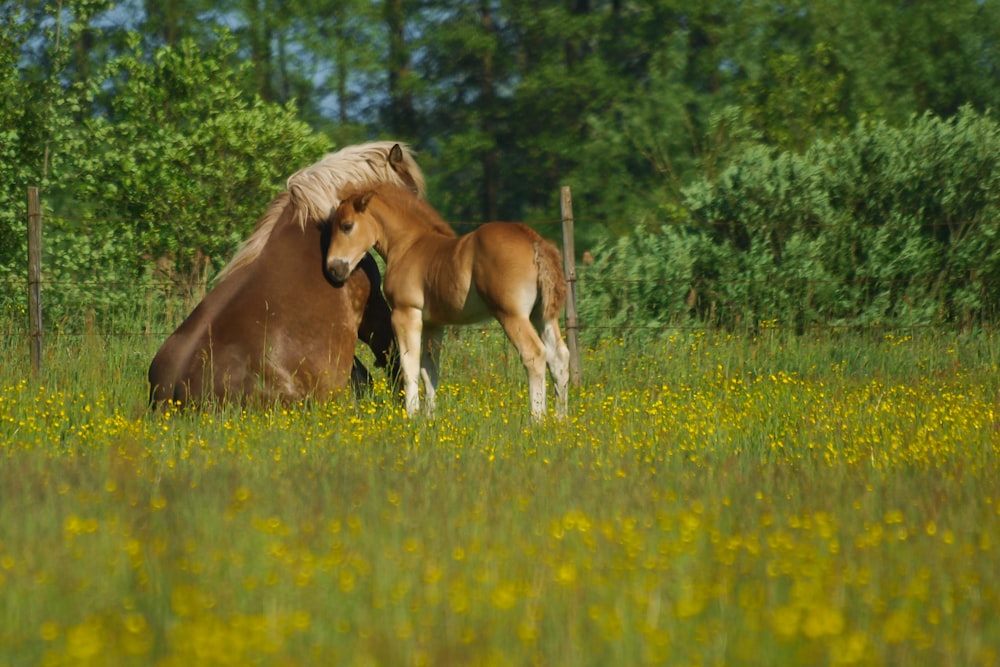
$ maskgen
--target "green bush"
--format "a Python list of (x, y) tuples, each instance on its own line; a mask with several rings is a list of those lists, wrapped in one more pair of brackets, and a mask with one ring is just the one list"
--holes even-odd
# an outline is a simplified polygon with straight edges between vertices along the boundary
[[(233, 59), (235, 46), (224, 38), (213, 52), (202, 53), (191, 40), (157, 51), (149, 61), (137, 52), (112, 61), (103, 75), (96, 78), (88, 94), (95, 103), (105, 95), (109, 81), (114, 83), (113, 93), (105, 104), (113, 113), (86, 118), (70, 149), (72, 174), (65, 191), (79, 202), (80, 217), (56, 218), (47, 235), (57, 252), (48, 254), (49, 269), (71, 277), (89, 276), (96, 265), (112, 280), (131, 281), (144, 278), (156, 261), (161, 275), (183, 286), (203, 280), (206, 274), (221, 268), (292, 172), (320, 157), (329, 144), (296, 117), (296, 109), (246, 98), (227, 63)], [(100, 299), (110, 304), (129, 297), (130, 288), (119, 294), (110, 291)]]
[[(296, 109), (247, 97), (238, 80), (246, 69), (233, 69), (236, 45), (224, 36), (206, 52), (191, 41), (160, 49), (148, 57), (140, 51), (138, 37), (133, 36), (126, 53), (110, 60), (103, 70), (66, 93), (89, 111), (55, 135), (51, 147), (55, 160), (43, 195), (46, 203), (43, 250), (46, 321), (75, 327), (82, 302), (101, 323), (120, 317), (133, 318), (137, 310), (166, 312), (168, 305), (149, 303), (165, 294), (190, 298), (229, 258), (292, 172), (318, 159), (329, 147), (328, 140), (297, 119)], [(23, 251), (5, 260), (10, 275), (24, 275)], [(23, 204), (18, 222), (4, 226), (23, 229)]]
[(883, 123), (864, 123), (842, 138), (816, 143), (805, 154), (781, 153), (754, 145), (740, 155), (715, 180), (698, 182), (685, 190), (682, 211), (657, 228), (644, 228), (597, 248), (597, 262), (584, 273), (588, 278), (581, 306), (583, 321), (655, 325), (697, 323), (727, 327), (773, 323), (802, 329), (813, 326), (932, 325), (975, 326), (995, 320), (1000, 292), (1000, 246), (997, 242), (1000, 205), (1000, 126), (991, 118), (965, 109), (948, 121), (927, 114), (898, 129)]

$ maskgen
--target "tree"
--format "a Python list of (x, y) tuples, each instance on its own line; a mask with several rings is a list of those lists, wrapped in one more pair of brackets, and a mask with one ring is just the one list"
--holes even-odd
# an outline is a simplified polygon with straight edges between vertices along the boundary
[(209, 256), (217, 269), (225, 263), (237, 243), (244, 238), (289, 174), (319, 158), (327, 147), (326, 140), (297, 119), (295, 106), (279, 106), (244, 94), (231, 70), (237, 47), (225, 39), (206, 54), (192, 40), (182, 40), (178, 45), (159, 48), (148, 63), (140, 51), (115, 59), (89, 86), (91, 97), (106, 97), (113, 115), (89, 117), (74, 137), (71, 179), (66, 179), (67, 196), (75, 197), (84, 213), (85, 223), (92, 235), (108, 234), (110, 238), (128, 237), (129, 248), (115, 248), (132, 258), (136, 272), (141, 271), (140, 257), (172, 257), (185, 272), (195, 258)]
[[(418, 45), (420, 50), (419, 73), (429, 83), (424, 90), (427, 111), (423, 124), (434, 140), (428, 142), (433, 151), (428, 157), (435, 203), (453, 220), (497, 219), (500, 215), (501, 165), (499, 137), (507, 117), (500, 89), (511, 81), (510, 52), (497, 6), (487, 0), (468, 0), (434, 16), (434, 24), (425, 26), (428, 32)], [(444, 173), (446, 178), (433, 178)]]
[(0, 3), (0, 278), (23, 276), (26, 258), (24, 226), (26, 211), (26, 187), (39, 186), (45, 194), (59, 178), (65, 156), (63, 148), (77, 120), (88, 112), (81, 105), (78, 90), (74, 85), (80, 75), (79, 45), (93, 16), (107, 8), (107, 1), (78, 0), (57, 5), (46, 3)]
[(561, 179), (576, 165), (580, 144), (586, 140), (586, 118), (590, 112), (608, 104), (624, 83), (603, 65), (598, 38), (606, 19), (603, 6), (597, 9), (587, 2), (543, 2), (471, 0), (433, 14), (434, 23), (427, 26), (420, 59), (421, 71), (427, 81), (428, 130), (434, 154), (432, 191), (452, 218), (477, 219), (552, 217)]
[(383, 0), (384, 21), (387, 31), (387, 50), (386, 63), (388, 102), (385, 115), (386, 125), (394, 135), (411, 140), (418, 135), (418, 121), (414, 98), (414, 79), (411, 67), (411, 49), (407, 34), (407, 16), (413, 13), (414, 3), (410, 0)]
[(956, 113), (963, 104), (970, 104), (981, 110), (1000, 105), (1000, 91), (996, 84), (1000, 69), (1000, 4), (992, 0), (944, 0), (937, 2), (909, 2), (905, 0), (882, 2), (825, 0), (815, 3), (810, 18), (815, 27), (815, 42), (830, 44), (847, 74), (847, 90), (852, 120), (864, 115), (877, 115), (896, 123), (905, 122), (912, 114), (928, 111), (947, 116)]
[(301, 51), (298, 62), (303, 85), (293, 96), (307, 121), (335, 136), (343, 136), (347, 142), (364, 138), (377, 114), (376, 108), (387, 95), (383, 89), (384, 71), (384, 28), (379, 8), (367, 0), (302, 0), (301, 13), (310, 19), (296, 21), (295, 26)]

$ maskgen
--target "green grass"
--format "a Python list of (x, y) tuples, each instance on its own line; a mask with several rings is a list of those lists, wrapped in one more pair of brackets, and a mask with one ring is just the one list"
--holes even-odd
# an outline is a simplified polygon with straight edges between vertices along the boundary
[(374, 399), (261, 410), (147, 414), (144, 371), (160, 340), (89, 335), (49, 340), (43, 377), (29, 378), (26, 341), (11, 326), (4, 338), (0, 402), (0, 665), (61, 664), (141, 665), (308, 664), (383, 665), (994, 664), (1000, 657), (1000, 429), (997, 339), (991, 334), (848, 335), (832, 332), (800, 338), (767, 329), (755, 338), (685, 332), (635, 347), (613, 339), (588, 346), (583, 356), (584, 384), (572, 391), (569, 419), (531, 425), (523, 370), (497, 328), (467, 331), (447, 339), (437, 417), (409, 421), (381, 386)]

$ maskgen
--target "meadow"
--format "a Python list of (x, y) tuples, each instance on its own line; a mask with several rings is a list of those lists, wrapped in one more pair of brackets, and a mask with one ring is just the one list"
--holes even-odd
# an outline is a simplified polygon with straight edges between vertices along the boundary
[(88, 335), (49, 338), (43, 375), (30, 377), (25, 339), (9, 324), (0, 352), (0, 666), (41, 665), (855, 665), (907, 664), (990, 665), (1000, 661), (1000, 349), (995, 333), (817, 331), (798, 337), (777, 326), (742, 336), (682, 330), (637, 342), (609, 335), (584, 346), (582, 385), (571, 390), (569, 419), (530, 423), (523, 369), (497, 327), (450, 335), (445, 345), (438, 415), (409, 421), (381, 381), (372, 397), (253, 410), (147, 413), (145, 371), (159, 338)]

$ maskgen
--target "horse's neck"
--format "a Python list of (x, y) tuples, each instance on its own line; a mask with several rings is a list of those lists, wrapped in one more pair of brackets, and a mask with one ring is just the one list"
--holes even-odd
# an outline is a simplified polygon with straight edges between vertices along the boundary
[(240, 246), (230, 261), (216, 276), (214, 280), (218, 284), (236, 274), (242, 269), (255, 263), (259, 257), (270, 249), (277, 231), (289, 225), (294, 224), (296, 220), (295, 207), (291, 205), (287, 192), (281, 194), (272, 201), (263, 217), (259, 219), (252, 233)]
[(449, 240), (431, 220), (426, 219), (418, 212), (409, 213), (388, 209), (383, 209), (377, 213), (377, 219), (382, 229), (381, 239), (376, 244), (376, 250), (388, 263), (390, 256), (403, 254), (419, 241), (428, 237)]

